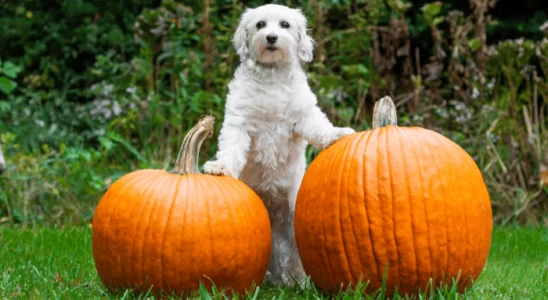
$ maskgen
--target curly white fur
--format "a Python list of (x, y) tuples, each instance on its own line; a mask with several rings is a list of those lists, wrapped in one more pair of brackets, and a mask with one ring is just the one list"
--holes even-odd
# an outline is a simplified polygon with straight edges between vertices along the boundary
[(308, 142), (320, 150), (327, 147), (342, 137), (355, 132), (350, 128), (335, 128), (317, 105), (316, 97), (308, 86), (306, 75), (300, 66), (300, 62), (310, 62), (313, 57), (313, 39), (307, 35), (307, 22), (300, 10), (278, 5), (271, 4), (246, 10), (233, 37), (233, 44), (242, 61), (229, 85), (225, 109), (225, 116), (218, 142), (219, 149), (216, 155), (217, 160), (207, 162), (204, 167), (205, 173), (234, 176), (246, 183), (261, 197), (269, 212), (273, 236), (273, 241), (268, 280), (289, 285), (303, 281), (305, 276), (296, 247), (293, 229), (293, 213), (297, 193), (306, 168), (305, 152)]
[(0, 173), (1, 175), (6, 167), (6, 165), (2, 150), (1, 143), (0, 146)]

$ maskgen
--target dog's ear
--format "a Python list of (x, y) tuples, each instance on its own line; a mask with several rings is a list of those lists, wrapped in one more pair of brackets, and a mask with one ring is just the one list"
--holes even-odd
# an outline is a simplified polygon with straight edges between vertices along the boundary
[(304, 15), (300, 9), (296, 9), (298, 17), (297, 18), (297, 26), (299, 39), (297, 49), (297, 53), (300, 60), (304, 62), (311, 62), (313, 58), (314, 41), (307, 33), (307, 21)]
[(242, 61), (249, 57), (249, 48), (247, 38), (248, 40), (247, 28), (247, 24), (249, 21), (249, 16), (252, 9), (246, 8), (240, 19), (238, 26), (233, 36), (232, 41), (235, 49), (237, 53), (240, 57)]

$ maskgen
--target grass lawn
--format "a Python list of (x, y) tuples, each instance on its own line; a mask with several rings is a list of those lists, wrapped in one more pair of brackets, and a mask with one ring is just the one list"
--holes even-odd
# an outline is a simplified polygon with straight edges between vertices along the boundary
[[(102, 285), (95, 270), (91, 250), (91, 230), (87, 228), (73, 228), (26, 230), (0, 227), (0, 298), (17, 299), (106, 299), (115, 298), (119, 299), (136, 298), (129, 290), (116, 295), (108, 293)], [(548, 229), (502, 228), (495, 228), (490, 255), (484, 271), (474, 287), (465, 294), (463, 298), (479, 299), (548, 299)], [(248, 297), (258, 299), (307, 299), (328, 298), (314, 289), (281, 289), (262, 285), (257, 293)], [(461, 296), (452, 291), (437, 291), (437, 299), (454, 299)], [(357, 295), (348, 292), (339, 294), (337, 298), (346, 299), (358, 299)], [(196, 298), (207, 298), (208, 295), (197, 294)], [(211, 298), (222, 299), (220, 294)]]

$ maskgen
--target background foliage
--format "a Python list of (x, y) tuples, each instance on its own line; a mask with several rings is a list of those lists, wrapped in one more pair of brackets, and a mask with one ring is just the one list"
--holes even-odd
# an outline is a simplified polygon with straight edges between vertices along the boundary
[[(210, 0), (206, 1), (140, 0), (97, 1), (79, 0), (17, 1), (0, 1), (0, 117), (0, 136), (9, 166), (6, 174), (0, 177), (0, 223), (49, 224), (88, 222), (99, 199), (111, 183), (125, 173), (140, 168), (169, 168), (184, 134), (202, 115), (211, 113), (218, 118), (217, 129), (221, 124), (226, 87), (239, 60), (229, 42), (243, 8), (258, 6), (268, 1)], [(474, 158), (482, 170), (492, 198), (496, 222), (505, 224), (510, 222), (548, 225), (548, 18), (548, 4), (542, 0), (522, 2), (518, 8), (513, 1), (477, 0), (431, 1), (379, 0), (272, 1), (304, 9), (316, 46), (314, 63), (306, 66), (310, 83), (323, 109), (334, 123), (362, 130), (369, 129), (373, 102), (388, 93), (397, 101), (401, 125), (418, 125), (438, 131), (464, 147)], [(206, 160), (215, 154), (215, 138), (205, 144), (201, 159)], [(311, 148), (307, 154), (310, 161), (318, 152)]]

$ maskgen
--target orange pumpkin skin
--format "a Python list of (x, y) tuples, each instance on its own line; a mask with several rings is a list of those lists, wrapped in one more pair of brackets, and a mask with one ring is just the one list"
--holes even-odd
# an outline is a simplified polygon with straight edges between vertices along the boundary
[(92, 230), (92, 247), (96, 268), (103, 283), (111, 289), (124, 288), (135, 288), (139, 291), (147, 291), (151, 286), (153, 291), (180, 294), (187, 294), (197, 290), (200, 280), (209, 290), (212, 281), (218, 289), (231, 288), (238, 293), (243, 293), (254, 284), (259, 285), (263, 281), (269, 261), (271, 245), (271, 231), (267, 211), (259, 197), (245, 184), (234, 178), (197, 174), (178, 175), (162, 170), (140, 170), (126, 175), (113, 183), (98, 205), (93, 219)]
[(297, 245), (306, 271), (321, 289), (333, 292), (352, 284), (369, 281), (369, 290), (380, 289), (386, 266), (386, 286), (389, 294), (397, 288), (399, 294), (412, 294), (427, 288), (430, 277), (434, 286), (444, 282), (450, 284), (452, 278), (459, 278), (458, 284), (461, 291), (480, 275), (489, 252), (492, 228), (492, 214), (489, 196), (480, 171), (474, 161), (461, 147), (436, 132), (416, 127), (389, 126), (347, 136), (319, 154), (307, 170), (297, 197), (294, 222)]

